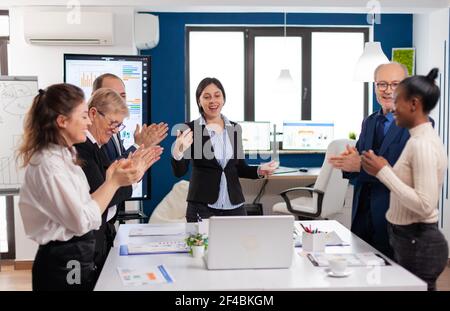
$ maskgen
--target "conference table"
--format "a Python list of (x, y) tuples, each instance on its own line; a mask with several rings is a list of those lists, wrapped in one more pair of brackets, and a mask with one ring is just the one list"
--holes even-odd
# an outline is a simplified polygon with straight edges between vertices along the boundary
[[(328, 276), (326, 268), (313, 265), (301, 248), (295, 248), (293, 263), (289, 269), (255, 269), (233, 270), (208, 270), (202, 258), (195, 258), (187, 253), (136, 255), (120, 255), (120, 246), (130, 243), (137, 244), (155, 241), (170, 241), (174, 236), (129, 236), (129, 231), (138, 228), (151, 228), (166, 232), (176, 230), (192, 232), (195, 224), (177, 223), (169, 224), (124, 224), (120, 226), (112, 248), (95, 287), (95, 291), (199, 291), (222, 290), (284, 290), (288, 291), (295, 290), (317, 291), (330, 290), (415, 290), (419, 291), (426, 290), (427, 284), (391, 260), (387, 259), (390, 265), (369, 267), (363, 266), (350, 268), (354, 271), (350, 276), (343, 278), (333, 278)], [(335, 220), (319, 220), (317, 221), (300, 221), (305, 226), (311, 225), (319, 230), (329, 232), (334, 230), (341, 239), (350, 244), (345, 246), (326, 246), (325, 253), (343, 253), (378, 252), (369, 245), (360, 239)], [(123, 284), (118, 272), (118, 267), (125, 268), (142, 268), (163, 265), (175, 280), (171, 283), (131, 286)]]

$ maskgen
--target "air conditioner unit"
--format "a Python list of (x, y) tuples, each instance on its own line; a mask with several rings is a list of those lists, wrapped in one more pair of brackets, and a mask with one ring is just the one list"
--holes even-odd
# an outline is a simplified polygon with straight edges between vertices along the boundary
[(112, 45), (114, 35), (113, 26), (113, 14), (101, 12), (78, 12), (79, 15), (69, 12), (49, 12), (37, 11), (31, 12), (24, 13), (24, 33), (25, 39), (29, 44), (52, 45)]

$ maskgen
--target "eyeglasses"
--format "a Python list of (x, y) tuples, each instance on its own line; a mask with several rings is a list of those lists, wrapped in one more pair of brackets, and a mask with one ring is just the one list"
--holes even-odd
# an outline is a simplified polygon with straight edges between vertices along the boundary
[(390, 85), (392, 91), (393, 91), (399, 86), (400, 82), (396, 82), (388, 83), (383, 81), (381, 82), (377, 82), (375, 83), (378, 90), (382, 91), (386, 91)]
[(113, 121), (103, 113), (102, 112), (97, 110), (99, 114), (105, 118), (109, 123), (109, 125), (108, 126), (113, 129), (118, 129), (118, 131), (122, 131), (126, 126), (126, 125), (122, 123), (118, 123), (117, 121)]

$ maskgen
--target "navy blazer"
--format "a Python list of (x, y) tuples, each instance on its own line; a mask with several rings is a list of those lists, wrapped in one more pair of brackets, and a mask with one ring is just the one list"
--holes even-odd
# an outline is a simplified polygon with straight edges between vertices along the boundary
[[(354, 193), (352, 209), (352, 223), (354, 219), (361, 199), (365, 200), (369, 199), (373, 225), (375, 230), (374, 234), (378, 236), (387, 236), (386, 228), (387, 222), (385, 215), (389, 207), (390, 197), (390, 190), (375, 177), (370, 175), (361, 167), (360, 173), (351, 173), (343, 172), (343, 177), (350, 179), (354, 187)], [(395, 164), (403, 150), (410, 136), (408, 129), (398, 127), (394, 120), (391, 124), (380, 147), (378, 155), (384, 157), (392, 167)], [(373, 113), (363, 121), (361, 133), (357, 142), (356, 147), (360, 154), (373, 148), (373, 143), (376, 125), (376, 121), (379, 111)], [(371, 193), (370, 198), (360, 198), (360, 194), (363, 184), (371, 184)]]
[[(254, 179), (258, 179), (257, 166), (248, 166), (245, 160), (242, 147), (242, 132), (241, 127), (237, 124), (231, 121), (231, 126), (226, 126), (233, 150), (233, 156), (228, 162), (224, 170), (215, 157), (209, 134), (204, 125), (200, 125), (198, 119), (187, 124), (185, 128), (189, 127), (193, 133), (193, 142), (190, 148), (186, 150), (182, 159), (179, 162), (172, 158), (172, 166), (175, 177), (182, 177), (187, 173), (190, 160), (193, 167), (189, 187), (187, 201), (211, 204), (215, 203), (218, 199), (220, 188), (220, 182), (223, 171), (226, 177), (229, 197), (232, 204), (236, 205), (245, 201), (238, 177)], [(205, 150), (210, 151), (213, 155), (208, 159), (205, 155)]]

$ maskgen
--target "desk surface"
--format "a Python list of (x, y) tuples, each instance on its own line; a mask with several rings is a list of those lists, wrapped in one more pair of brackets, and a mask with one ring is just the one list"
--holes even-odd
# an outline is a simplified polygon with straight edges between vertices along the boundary
[(320, 172), (321, 167), (310, 167), (307, 172), (301, 172), (299, 171), (286, 173), (270, 175), (268, 178), (270, 180), (284, 180), (288, 179), (293, 180), (310, 180), (314, 181), (316, 179)]
[[(123, 290), (127, 291), (164, 290), (303, 290), (426, 290), (426, 284), (418, 278), (400, 266), (390, 261), (393, 265), (378, 267), (350, 267), (354, 272), (347, 278), (330, 278), (323, 267), (314, 267), (299, 247), (295, 249), (295, 256), (292, 266), (288, 269), (259, 269), (237, 270), (207, 270), (203, 259), (194, 258), (187, 254), (140, 255), (130, 256), (119, 256), (119, 244), (125, 244), (129, 241), (136, 243), (166, 239), (174, 239), (169, 237), (128, 237), (129, 230), (137, 226), (155, 226), (146, 224), (126, 224), (119, 227), (118, 234), (94, 290)], [(164, 264), (174, 278), (174, 283), (142, 286), (124, 286), (121, 281), (116, 267), (129, 268), (141, 267)], [(335, 246), (326, 248), (326, 253), (348, 253), (372, 251), (376, 252), (373, 248), (353, 234), (338, 222), (332, 220), (328, 221), (301, 222), (305, 224), (311, 224), (323, 231), (335, 231), (345, 241), (350, 242), (351, 246)], [(190, 232), (192, 224), (181, 224), (166, 224), (157, 226), (179, 226), (180, 230), (184, 227)]]

